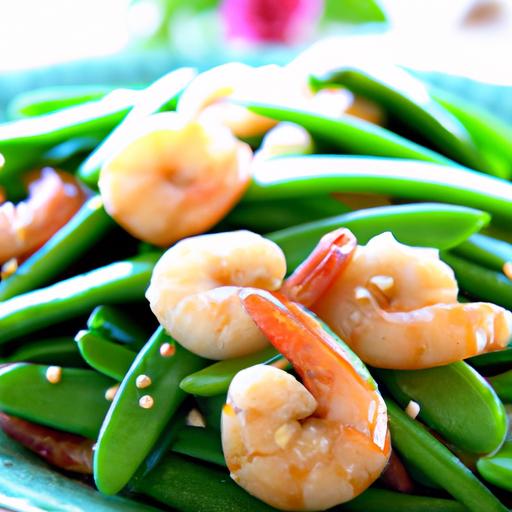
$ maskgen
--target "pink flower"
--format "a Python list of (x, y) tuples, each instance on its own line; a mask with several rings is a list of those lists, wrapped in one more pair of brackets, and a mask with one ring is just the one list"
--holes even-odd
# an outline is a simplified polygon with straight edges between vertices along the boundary
[(269, 42), (292, 43), (298, 42), (306, 38), (314, 27), (322, 11), (323, 5), (323, 0), (223, 0), (221, 7), (221, 14), (226, 27), (228, 37), (249, 42)]

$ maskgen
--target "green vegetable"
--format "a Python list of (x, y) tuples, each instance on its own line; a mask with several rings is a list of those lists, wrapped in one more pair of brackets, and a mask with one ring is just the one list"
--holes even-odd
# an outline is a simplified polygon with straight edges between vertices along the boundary
[(148, 337), (146, 331), (142, 328), (121, 310), (111, 306), (102, 305), (95, 308), (87, 321), (87, 325), (90, 330), (95, 331), (106, 338), (128, 345), (130, 349), (138, 351), (145, 343)]
[(113, 226), (113, 222), (103, 209), (103, 205), (99, 197), (94, 197), (87, 201), (72, 219), (53, 236), (50, 240), (18, 267), (15, 273), (0, 283), (0, 301), (4, 301), (20, 294), (25, 293), (48, 283), (62, 272), (88, 249), (94, 246), (103, 235)]
[(77, 335), (75, 339), (83, 358), (92, 368), (117, 381), (122, 381), (136, 356), (136, 353), (123, 346), (114, 343), (93, 332), (85, 330), (81, 330)]
[[(138, 355), (125, 377), (102, 426), (94, 456), (94, 476), (97, 487), (106, 494), (115, 494), (125, 487), (149, 453), (164, 430), (169, 421), (185, 397), (185, 393), (178, 386), (184, 376), (203, 367), (206, 361), (176, 344), (160, 327)], [(150, 383), (147, 387), (139, 389), (136, 385), (137, 378), (142, 375), (149, 377)], [(167, 357), (161, 356), (161, 347), (167, 343), (174, 349), (174, 354)], [(148, 408), (141, 406), (140, 401), (144, 397), (151, 401)]]
[(97, 185), (101, 168), (106, 161), (114, 155), (125, 145), (132, 135), (134, 129), (139, 127), (141, 120), (156, 112), (167, 108), (170, 103), (174, 104), (176, 98), (195, 75), (195, 71), (190, 68), (181, 68), (163, 76), (141, 92), (133, 108), (124, 120), (82, 164), (78, 170), (78, 176), (89, 186), (94, 189)]
[(273, 347), (269, 347), (260, 352), (246, 356), (220, 361), (186, 377), (180, 383), (181, 389), (190, 394), (205, 396), (214, 396), (227, 392), (230, 383), (234, 376), (242, 369), (258, 364), (268, 364), (284, 359)]
[(42, 340), (23, 345), (12, 353), (6, 360), (8, 362), (27, 362), (52, 365), (69, 366), (74, 367), (83, 366), (83, 362), (81, 358), (77, 347), (72, 338), (68, 337), (61, 337)]
[(101, 424), (110, 404), (105, 397), (105, 393), (115, 382), (93, 371), (81, 369), (62, 369), (62, 376), (59, 382), (52, 384), (46, 379), (47, 366), (20, 363), (7, 366), (0, 370), (0, 410), (21, 418), (55, 428), (87, 437), (91, 439), (96, 439)]
[(148, 253), (141, 256), (108, 265), (57, 283), (48, 287), (44, 288), (15, 297), (0, 304), (0, 344), (37, 330), (83, 314), (99, 303), (123, 303), (131, 301), (141, 300), (148, 285), (153, 267), (160, 255), (159, 253)]
[(455, 254), (496, 271), (502, 272), (505, 263), (512, 262), (512, 245), (507, 242), (484, 235), (480, 234), (475, 234), (454, 249)]
[(485, 370), (489, 368), (495, 367), (510, 366), (512, 363), (512, 347), (498, 351), (487, 353), (472, 357), (467, 359), (466, 362), (472, 366), (479, 369)]
[(413, 420), (394, 403), (390, 400), (386, 400), (390, 422), (390, 429), (394, 447), (405, 461), (415, 465), (433, 481), (442, 487), (469, 510), (476, 512), (504, 512), (508, 509), (461, 463), (459, 459), (437, 440), (418, 422)]
[(215, 396), (207, 397), (198, 396), (196, 397), (199, 408), (205, 418), (207, 427), (220, 431), (221, 427), (221, 417), (222, 409), (226, 401), (226, 392)]
[(491, 385), (496, 392), (500, 399), (506, 403), (512, 403), (512, 370), (506, 372), (489, 378), (488, 379)]
[(220, 466), (225, 467), (225, 462), (220, 438), (218, 432), (206, 428), (186, 426), (179, 430), (172, 444), (172, 450), (177, 453), (189, 456), (203, 461), (212, 463)]
[(313, 249), (323, 235), (339, 227), (344, 226), (352, 230), (362, 245), (372, 237), (385, 231), (391, 231), (398, 240), (405, 244), (442, 248), (453, 247), (481, 229), (489, 220), (489, 216), (483, 212), (467, 208), (433, 203), (390, 206), (371, 208), (317, 221), (268, 234), (267, 237), (277, 243), (285, 253), (289, 272), (302, 262)]
[(494, 485), (508, 491), (512, 491), (512, 440), (508, 439), (498, 452), (491, 456), (480, 458), (477, 462), (477, 468), (479, 473), (485, 480)]
[(445, 366), (421, 370), (406, 371), (402, 370), (378, 370), (377, 375), (386, 385), (395, 400), (405, 408), (411, 399), (420, 405), (419, 419), (435, 430), (447, 441), (463, 451), (472, 453), (483, 454), (495, 451), (502, 443), (507, 433), (507, 419), (504, 407), (489, 384), (474, 370), (462, 361)]

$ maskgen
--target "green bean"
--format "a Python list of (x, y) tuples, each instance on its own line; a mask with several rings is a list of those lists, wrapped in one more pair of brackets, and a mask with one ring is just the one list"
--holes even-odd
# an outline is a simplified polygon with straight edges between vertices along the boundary
[(376, 66), (357, 67), (349, 65), (334, 71), (321, 79), (328, 84), (333, 83), (341, 85), (355, 93), (365, 97), (379, 104), (391, 118), (427, 140), (436, 148), (451, 158), (471, 167), (484, 170), (484, 164), (472, 140), (471, 136), (460, 121), (431, 97), (426, 86), (420, 81), (397, 66), (380, 64)]
[(137, 484), (134, 490), (152, 498), (182, 512), (266, 512), (275, 511), (275, 509), (254, 498), (231, 480), (227, 472), (218, 468), (204, 466), (177, 454), (167, 454), (156, 467)]
[(165, 75), (156, 81), (140, 93), (139, 97), (133, 108), (123, 121), (109, 136), (83, 163), (78, 170), (78, 175), (90, 188), (97, 188), (100, 170), (106, 160), (116, 153), (123, 146), (143, 119), (154, 113), (166, 108), (169, 102), (173, 101), (195, 75), (195, 71), (190, 68), (182, 68)]
[(105, 99), (80, 105), (42, 116), (5, 123), (0, 126), (0, 153), (5, 157), (5, 163), (0, 174), (0, 185), (6, 185), (19, 173), (29, 169), (37, 164), (45, 152), (64, 141), (73, 138), (93, 135), (104, 136), (125, 117), (133, 105), (138, 93), (134, 91), (125, 91), (121, 94), (111, 95)]
[(491, 512), (498, 511), (503, 512), (507, 510), (500, 502), (453, 454), (417, 422), (413, 420), (394, 403), (390, 400), (386, 400), (390, 422), (390, 428), (393, 444), (404, 460), (416, 466), (472, 512)]
[(89, 317), (87, 323), (89, 329), (98, 333), (107, 338), (126, 345), (130, 348), (137, 351), (144, 346), (148, 336), (145, 330), (119, 309), (111, 306), (102, 305), (95, 308)]
[(477, 462), (477, 467), (478, 471), (483, 478), (490, 483), (505, 490), (512, 491), (512, 440), (508, 439), (498, 452), (487, 457), (480, 458)]
[(512, 403), (512, 370), (508, 371), (492, 377), (489, 377), (488, 380), (495, 391), (501, 400), (506, 403)]
[(149, 282), (153, 266), (160, 255), (159, 253), (150, 253), (130, 259), (111, 264), (57, 283), (45, 288), (40, 289), (17, 296), (0, 304), (0, 344), (20, 336), (54, 324), (80, 315), (88, 311), (99, 303), (122, 303), (143, 299), (146, 288)]
[(495, 451), (502, 443), (507, 433), (508, 423), (504, 407), (489, 384), (474, 370), (462, 361), (445, 366), (415, 371), (395, 370), (377, 370), (378, 379), (383, 381), (395, 400), (405, 408), (411, 399), (420, 405), (419, 419), (435, 430), (446, 440), (461, 450), (470, 453), (483, 454)]
[(490, 368), (497, 367), (510, 366), (512, 363), (512, 347), (497, 351), (483, 354), (469, 358), (465, 361), (470, 365), (483, 371)]
[(446, 202), (482, 209), (492, 214), (494, 218), (507, 222), (512, 221), (512, 184), (468, 169), (454, 168), (424, 162), (393, 159), (319, 155), (319, 156), (285, 157), (260, 162), (254, 169), (255, 173), (251, 187), (246, 195), (245, 200), (277, 199), (316, 195), (334, 192), (363, 192), (387, 194), (392, 196), (422, 200), (436, 200), (441, 198)]
[(56, 383), (50, 383), (46, 376), (47, 366), (19, 363), (0, 369), (0, 409), (8, 413), (30, 421), (87, 437), (91, 439), (96, 439), (101, 424), (110, 404), (105, 397), (106, 392), (115, 382), (93, 371), (81, 369), (62, 369), (62, 375), (60, 381)]
[(242, 369), (258, 364), (270, 364), (278, 361), (282, 361), (283, 357), (272, 347), (268, 347), (262, 351), (257, 353), (242, 357), (220, 361), (209, 366), (184, 378), (180, 383), (180, 388), (190, 394), (202, 396), (214, 396), (227, 392), (230, 383), (234, 376)]
[(491, 269), (502, 272), (505, 263), (512, 262), (512, 245), (507, 242), (484, 235), (480, 234), (475, 234), (454, 249), (454, 253)]
[(180, 429), (172, 445), (172, 449), (174, 452), (225, 467), (225, 462), (220, 439), (218, 432), (206, 428), (186, 426)]
[(113, 226), (113, 222), (103, 209), (100, 197), (93, 197), (85, 203), (76, 215), (45, 244), (22, 264), (18, 268), (15, 273), (0, 283), (0, 301), (4, 301), (20, 294), (25, 293), (48, 283), (90, 248)]
[(443, 260), (451, 266), (455, 273), (458, 282), (461, 289), (478, 298), (498, 304), (508, 309), (512, 309), (512, 281), (506, 277), (501, 273), (490, 270), (465, 260), (464, 259), (449, 253), (442, 253)]
[[(125, 377), (110, 409), (101, 430), (94, 456), (94, 476), (97, 487), (106, 494), (115, 494), (125, 487), (147, 456), (186, 395), (178, 385), (184, 376), (203, 367), (205, 360), (189, 352), (176, 343), (159, 328), (137, 357)], [(145, 375), (149, 380), (142, 385), (137, 379)], [(169, 349), (167, 353), (162, 352), (165, 347)]]
[(77, 335), (75, 339), (83, 358), (92, 368), (117, 381), (122, 381), (136, 356), (136, 353), (123, 346), (112, 342), (91, 331), (81, 330)]
[(101, 99), (114, 90), (113, 86), (91, 85), (75, 85), (71, 86), (55, 86), (36, 89), (21, 93), (14, 97), (8, 104), (6, 108), (7, 115), (11, 119), (17, 119), (27, 117), (31, 117), (48, 114), (62, 109)]
[(6, 362), (27, 362), (52, 365), (79, 367), (84, 366), (77, 347), (72, 338), (68, 337), (56, 338), (41, 340), (23, 345), (8, 356)]
[(317, 244), (322, 235), (339, 227), (344, 226), (352, 230), (362, 245), (372, 237), (384, 231), (391, 231), (399, 241), (407, 244), (443, 248), (456, 246), (472, 234), (480, 230), (489, 220), (488, 214), (468, 208), (438, 204), (417, 204), (413, 205), (388, 206), (365, 209), (271, 233), (266, 236), (277, 243), (285, 253), (289, 272), (304, 260)]
[(317, 143), (332, 146), (339, 151), (353, 154), (400, 158), (418, 160), (451, 166), (458, 166), (455, 162), (435, 152), (398, 135), (384, 128), (351, 116), (345, 116), (341, 118), (335, 118), (324, 115), (276, 105), (260, 104), (256, 102), (243, 102), (244, 106), (248, 107), (254, 113), (280, 121), (292, 122), (300, 125), (310, 132)]

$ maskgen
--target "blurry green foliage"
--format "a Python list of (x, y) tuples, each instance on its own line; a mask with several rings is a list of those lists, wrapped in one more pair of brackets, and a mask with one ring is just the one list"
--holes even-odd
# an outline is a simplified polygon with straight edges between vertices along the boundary
[(360, 24), (358, 23), (381, 22), (386, 22), (386, 17), (384, 11), (378, 0), (325, 0), (323, 20), (329, 22), (338, 22)]

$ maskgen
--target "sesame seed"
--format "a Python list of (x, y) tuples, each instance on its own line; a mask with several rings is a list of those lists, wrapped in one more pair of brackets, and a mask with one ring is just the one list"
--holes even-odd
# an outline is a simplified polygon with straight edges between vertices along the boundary
[(145, 409), (149, 409), (153, 407), (154, 403), (154, 400), (152, 396), (148, 395), (143, 395), (139, 400), (139, 406)]
[(119, 388), (119, 384), (117, 384), (107, 389), (105, 393), (105, 399), (112, 402)]
[(52, 384), (56, 384), (60, 382), (61, 381), (62, 373), (62, 368), (58, 366), (49, 366), (46, 371), (46, 379)]
[(412, 400), (410, 400), (405, 410), (408, 416), (414, 419), (417, 417), (420, 411), (420, 405), (416, 402)]
[(176, 350), (174, 345), (169, 343), (165, 343), (161, 345), (160, 349), (160, 353), (162, 357), (172, 357), (175, 353)]
[(144, 374), (140, 374), (142, 375), (137, 376), (135, 384), (138, 389), (143, 389), (149, 387), (152, 383), (152, 381), (150, 377)]

